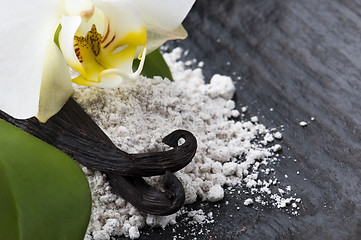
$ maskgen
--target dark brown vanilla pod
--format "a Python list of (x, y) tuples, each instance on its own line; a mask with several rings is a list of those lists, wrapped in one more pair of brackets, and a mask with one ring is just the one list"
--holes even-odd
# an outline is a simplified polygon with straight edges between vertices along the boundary
[[(197, 146), (196, 138), (189, 132), (184, 130), (176, 130), (164, 138), (162, 142), (174, 148), (169, 151), (134, 154), (129, 154), (117, 148), (109, 138), (99, 127), (83, 110), (72, 98), (64, 106), (61, 111), (54, 116), (45, 123), (41, 123), (35, 118), (24, 120), (15, 119), (0, 111), (0, 118), (5, 120), (29, 133), (54, 146), (69, 155), (79, 163), (91, 169), (101, 171), (106, 174), (114, 192), (119, 194), (136, 207), (145, 212), (157, 215), (165, 215), (173, 213), (181, 208), (184, 202), (184, 190), (182, 185), (176, 177), (169, 172), (174, 172), (184, 167), (191, 161), (195, 154)], [(149, 186), (141, 177), (146, 176), (162, 175), (168, 172), (164, 178), (164, 193)], [(178, 142), (182, 138), (186, 141), (178, 147)]]
[[(142, 176), (146, 176), (163, 175), (167, 171), (175, 172), (181, 169), (187, 165), (193, 158), (196, 152), (197, 146), (197, 142), (195, 137), (190, 132), (183, 130), (177, 130), (164, 137), (162, 141), (169, 146), (174, 148), (170, 150), (162, 152), (153, 152), (147, 153), (129, 154), (134, 160), (134, 169), (142, 169)], [(183, 138), (185, 141), (182, 145), (178, 146), (178, 141)]]
[(113, 173), (106, 173), (114, 192), (123, 197), (126, 201), (130, 202), (140, 210), (146, 213), (163, 216), (172, 214), (178, 211), (183, 206), (185, 199), (185, 194), (184, 189), (181, 183), (171, 172), (167, 171), (163, 178), (163, 182), (164, 192), (155, 189), (151, 187), (140, 177), (123, 177)]
[[(45, 124), (41, 123), (35, 118), (24, 120), (14, 119), (4, 113), (0, 113), (0, 117), (31, 134), (56, 147), (73, 158), (79, 163), (93, 170), (99, 170), (105, 172), (116, 172), (124, 176), (148, 176), (163, 175), (167, 171), (175, 172), (183, 168), (191, 161), (195, 154), (197, 146), (197, 142), (194, 136), (190, 132), (183, 130), (176, 130), (164, 138), (162, 142), (174, 148), (168, 151), (133, 154), (129, 154), (117, 148), (104, 132), (98, 126), (83, 110), (73, 99), (70, 99), (60, 112), (47, 121)], [(182, 138), (186, 140), (182, 145), (178, 146), (178, 140)]]

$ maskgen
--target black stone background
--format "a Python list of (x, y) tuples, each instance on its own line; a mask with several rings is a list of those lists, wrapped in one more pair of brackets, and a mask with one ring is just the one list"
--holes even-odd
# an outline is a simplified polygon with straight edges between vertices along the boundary
[[(198, 0), (183, 24), (190, 34), (186, 40), (168, 43), (170, 49), (179, 46), (190, 51), (184, 60), (195, 58), (204, 62), (203, 72), (208, 80), (216, 73), (232, 76), (237, 86), (237, 92), (235, 97), (237, 108), (248, 106), (246, 119), (254, 115), (258, 116), (262, 124), (269, 128), (284, 126), (283, 138), (281, 142), (283, 149), (282, 154), (285, 158), (275, 165), (276, 176), (282, 184), (292, 186), (293, 190), (302, 200), (300, 216), (292, 216), (285, 211), (269, 206), (261, 206), (256, 204), (252, 207), (243, 206), (243, 200), (247, 197), (234, 194), (227, 194), (224, 200), (217, 204), (203, 203), (199, 202), (186, 208), (196, 209), (201, 208), (214, 213), (215, 223), (202, 226), (190, 226), (185, 219), (179, 219), (176, 226), (170, 226), (163, 230), (146, 228), (142, 230), (140, 240), (151, 239), (191, 239), (226, 239), (361, 239), (361, 174), (360, 170), (361, 164), (361, 129), (360, 125), (361, 115), (361, 2), (349, 0), (238, 0)], [(304, 129), (299, 124), (300, 120), (310, 122)], [(209, 229), (210, 233), (197, 234), (202, 230)], [(237, 80), (237, 76), (241, 76), (242, 80)], [(315, 117), (315, 121), (310, 121), (311, 117)]]

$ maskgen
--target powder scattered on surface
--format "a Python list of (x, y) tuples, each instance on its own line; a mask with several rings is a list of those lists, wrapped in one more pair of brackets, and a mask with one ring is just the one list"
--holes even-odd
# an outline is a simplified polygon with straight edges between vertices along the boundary
[(307, 126), (307, 122), (303, 121), (302, 120), (299, 124), (301, 125), (299, 126), (306, 127)]
[(279, 132), (277, 132), (273, 134), (274, 138), (278, 139), (282, 139), (282, 134)]
[(248, 206), (249, 205), (253, 204), (253, 199), (249, 198), (244, 201), (244, 205)]
[[(274, 177), (274, 170), (269, 164), (279, 161), (277, 152), (283, 148), (275, 141), (282, 138), (282, 134), (259, 123), (259, 119), (255, 116), (248, 120), (233, 121), (229, 119), (240, 117), (239, 113), (232, 98), (235, 92), (235, 85), (230, 77), (215, 74), (206, 85), (201, 68), (189, 69), (185, 66), (193, 63), (179, 61), (183, 51), (178, 47), (171, 52), (163, 54), (173, 74), (174, 82), (158, 77), (151, 79), (141, 77), (133, 83), (126, 85), (119, 89), (105, 89), (76, 86), (74, 97), (77, 101), (121, 150), (132, 153), (164, 150), (168, 148), (161, 143), (162, 138), (176, 129), (186, 129), (196, 136), (198, 143), (197, 153), (190, 164), (176, 173), (185, 188), (186, 204), (194, 203), (197, 199), (213, 202), (223, 199), (225, 194), (245, 194), (243, 200), (245, 205), (253, 204), (270, 205), (276, 208), (291, 208), (291, 214), (297, 214), (298, 205), (301, 200), (295, 197), (290, 188), (277, 190), (280, 181)], [(177, 213), (166, 217), (153, 216), (142, 213), (118, 196), (113, 194), (104, 174), (83, 168), (87, 176), (92, 191), (93, 207), (91, 219), (85, 239), (105, 240), (117, 235), (124, 235), (132, 239), (140, 238), (139, 230), (146, 225), (153, 227), (164, 227), (177, 224), (177, 216), (185, 217), (198, 224), (211, 223), (215, 220), (212, 212), (205, 213), (202, 209), (185, 210), (185, 207)], [(157, 184), (158, 177), (146, 178), (150, 184)], [(241, 107), (242, 114), (247, 111), (247, 107)], [(241, 187), (244, 191), (235, 191), (236, 187)], [(204, 63), (199, 63), (200, 68)]]

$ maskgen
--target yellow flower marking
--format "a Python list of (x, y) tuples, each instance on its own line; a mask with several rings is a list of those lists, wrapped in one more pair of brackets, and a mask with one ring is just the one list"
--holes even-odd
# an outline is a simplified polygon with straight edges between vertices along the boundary
[[(114, 33), (111, 37), (109, 34), (109, 25), (103, 38), (98, 31), (94, 23), (91, 29), (85, 37), (81, 36), (74, 36), (74, 47), (75, 53), (81, 65), (77, 64), (76, 69), (81, 75), (73, 79), (72, 81), (78, 84), (91, 86), (95, 83), (101, 83), (101, 72), (108, 69), (131, 69), (133, 60), (137, 51), (138, 46), (145, 46), (146, 40), (146, 31), (144, 26), (140, 32), (130, 32), (119, 40)], [(141, 54), (137, 57), (141, 56)]]
[[(93, 85), (90, 83), (99, 82), (101, 81), (98, 78), (98, 73), (106, 69), (98, 62), (96, 58), (99, 54), (101, 50), (100, 44), (101, 38), (101, 34), (98, 33), (94, 24), (90, 30), (85, 37), (81, 36), (74, 36), (74, 49), (77, 57), (85, 71), (85, 77), (83, 72), (80, 76), (74, 79), (73, 78), (73, 82), (84, 85)], [(81, 73), (83, 71), (78, 71)], [(89, 81), (89, 83), (86, 82)]]
[(74, 36), (75, 45), (74, 43), (74, 45), (75, 51), (80, 62), (82, 62), (81, 57), (80, 50), (79, 46), (80, 46), (89, 50), (90, 48), (96, 57), (99, 54), (100, 50), (100, 42), (102, 37), (101, 36), (97, 31), (95, 24), (94, 23), (90, 31), (88, 32), (86, 37), (80, 36), (82, 37)]

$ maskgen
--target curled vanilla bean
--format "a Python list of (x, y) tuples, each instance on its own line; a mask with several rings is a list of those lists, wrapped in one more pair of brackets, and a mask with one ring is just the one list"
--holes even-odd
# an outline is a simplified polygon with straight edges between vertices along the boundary
[(163, 183), (164, 193), (151, 187), (140, 177), (122, 177), (113, 173), (107, 173), (108, 178), (112, 185), (113, 191), (121, 196), (126, 200), (130, 202), (140, 210), (147, 213), (155, 215), (169, 215), (177, 212), (184, 203), (185, 199), (185, 194), (184, 189), (181, 183), (171, 172), (167, 171), (163, 178)]
[[(35, 118), (24, 120), (15, 119), (0, 111), (0, 118), (1, 118), (65, 152), (79, 163), (91, 169), (101, 171), (106, 174), (114, 192), (120, 195), (142, 211), (156, 215), (166, 215), (174, 213), (182, 207), (184, 202), (184, 190), (182, 185), (176, 177), (171, 173), (179, 170), (187, 165), (193, 159), (197, 146), (196, 138), (190, 132), (183, 130), (177, 130), (164, 137), (163, 142), (173, 148), (168, 151), (133, 154), (129, 154), (117, 148), (107, 136), (99, 127), (83, 110), (72, 98), (64, 105), (61, 111), (46, 122), (45, 124), (41, 123)], [(164, 192), (155, 189), (148, 185), (142, 177), (147, 176), (163, 175), (165, 174), (163, 182), (164, 186)], [(178, 146), (178, 141), (183, 138), (185, 142)]]

